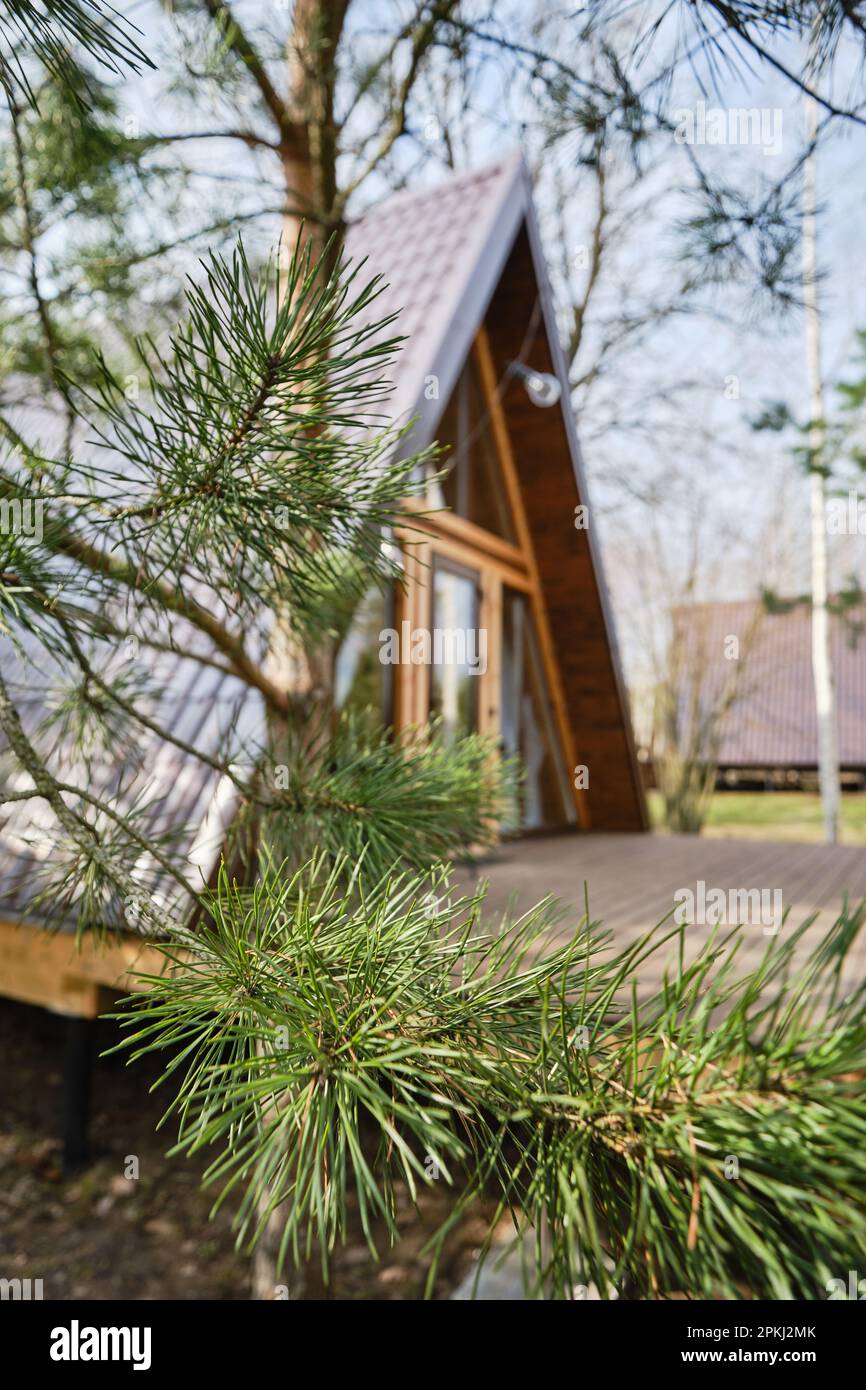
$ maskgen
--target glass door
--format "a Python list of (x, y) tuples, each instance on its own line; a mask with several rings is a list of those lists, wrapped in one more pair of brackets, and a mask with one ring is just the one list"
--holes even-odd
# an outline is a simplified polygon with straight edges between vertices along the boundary
[(431, 585), (429, 710), (431, 717), (439, 718), (445, 739), (450, 742), (477, 731), (479, 726), (480, 684), (487, 668), (487, 633), (480, 624), (480, 572), (434, 553)]
[(503, 591), (501, 651), (500, 737), (505, 755), (519, 757), (523, 772), (523, 780), (520, 791), (520, 829), (554, 828), (575, 822), (576, 814), (543, 670), (529, 602), (526, 595), (505, 586)]

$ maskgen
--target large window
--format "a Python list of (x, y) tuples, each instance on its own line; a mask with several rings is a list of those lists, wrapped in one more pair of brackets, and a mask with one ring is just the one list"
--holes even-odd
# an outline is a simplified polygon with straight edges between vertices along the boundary
[[(520, 474), (510, 446), (507, 421), (494, 384), (495, 369), (489, 343), (482, 331), (469, 355), (436, 431), (442, 451), (439, 482), (429, 481), (423, 514), (400, 534), (406, 557), (407, 590), (398, 594), (398, 623), (412, 643), (411, 665), (401, 667), (395, 679), (395, 724), (398, 730), (414, 728), (430, 717), (439, 720), (446, 740), (457, 740), (477, 731), (497, 741), (505, 755), (517, 759), (523, 773), (519, 807), (507, 831), (553, 829), (576, 823), (578, 817), (572, 770), (562, 749), (569, 743), (565, 708), (536, 563), (522, 505)], [(413, 655), (423, 642), (429, 644), (429, 655)]]
[(503, 591), (502, 632), (500, 730), (503, 749), (510, 756), (519, 755), (524, 773), (521, 791), (520, 824), (525, 829), (558, 826), (575, 821), (575, 813), (556, 733), (528, 603), (524, 595), (507, 588)]
[(446, 507), (454, 514), (475, 524), (510, 542), (515, 542), (513, 523), (502, 482), (490, 420), (476, 366), (471, 356), (459, 379), (437, 429), (437, 439), (444, 451), (439, 467), (447, 470), (447, 477), (433, 489), (433, 504)]
[(478, 726), (479, 681), (483, 673), (479, 639), (479, 586), (477, 573), (436, 556), (433, 569), (430, 641), (430, 715), (440, 718), (445, 739), (452, 741), (475, 731)]

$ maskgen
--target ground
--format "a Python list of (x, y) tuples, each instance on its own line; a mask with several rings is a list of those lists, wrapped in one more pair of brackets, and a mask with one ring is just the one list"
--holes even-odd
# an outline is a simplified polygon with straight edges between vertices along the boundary
[[(714, 796), (703, 835), (714, 838), (758, 839), (815, 843), (824, 841), (820, 797), (816, 794), (794, 791), (769, 792), (723, 791)], [(850, 793), (842, 797), (840, 843), (853, 845), (866, 845), (866, 794)], [(653, 825), (660, 828), (663, 820), (661, 795), (656, 790), (647, 793)]]
[[(57, 1138), (61, 1098), (63, 1019), (0, 998), (0, 1050), (5, 1060), (0, 1076), (0, 1277), (42, 1279), (45, 1299), (245, 1299), (249, 1297), (249, 1259), (234, 1249), (230, 1206), (209, 1220), (210, 1199), (200, 1191), (199, 1178), (205, 1163), (164, 1156), (171, 1143), (171, 1130), (155, 1131), (166, 1102), (161, 1094), (148, 1094), (155, 1070), (141, 1063), (127, 1069), (119, 1058), (100, 1058), (95, 1069), (92, 1133), (93, 1162), (74, 1176), (64, 1177), (60, 1169)], [(423, 1195), (417, 1213), (405, 1192), (402, 1199), (403, 1239), (376, 1264), (356, 1232), (336, 1258), (333, 1281), (328, 1291), (316, 1288), (316, 1296), (343, 1299), (415, 1299), (422, 1294), (427, 1265), (420, 1249), (451, 1208), (445, 1184)], [(446, 1298), (470, 1269), (485, 1230), (480, 1212), (462, 1223), (449, 1247), (435, 1295)], [(102, 1047), (115, 1040), (114, 1024), (103, 1020), (99, 1025)], [(129, 1155), (137, 1156), (140, 1176), (134, 1181), (123, 1175)]]

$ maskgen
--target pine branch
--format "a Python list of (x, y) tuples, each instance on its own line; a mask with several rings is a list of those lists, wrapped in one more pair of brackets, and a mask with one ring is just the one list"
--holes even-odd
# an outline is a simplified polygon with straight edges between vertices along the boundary
[[(87, 394), (96, 441), (126, 464), (83, 470), (92, 487), (78, 499), (83, 518), (121, 544), (139, 584), (164, 602), (166, 577), (183, 574), (202, 585), (235, 594), (236, 607), (248, 618), (265, 607), (288, 609), (297, 628), (316, 611), (320, 590), (332, 584), (343, 554), (354, 553), (359, 595), (373, 583), (393, 580), (398, 572), (381, 543), (381, 532), (397, 523), (405, 496), (413, 490), (419, 457), (398, 459), (395, 451), (404, 432), (382, 427), (374, 415), (389, 386), (378, 370), (391, 359), (397, 342), (384, 334), (392, 320), (372, 321), (368, 310), (380, 287), (376, 279), (358, 291), (343, 265), (326, 278), (327, 252), (314, 264), (309, 249), (295, 248), (279, 303), (275, 300), (281, 273), (273, 263), (255, 277), (240, 245), (230, 262), (213, 256), (205, 267), (206, 284), (188, 289), (189, 318), (164, 355), (145, 343), (149, 376), (148, 399), (131, 403), (105, 364), (97, 392)], [(73, 542), (79, 558), (94, 566), (84, 542)], [(109, 490), (116, 500), (108, 507), (103, 499)]]
[(239, 1237), (253, 1245), (269, 1210), (284, 1221), (282, 1255), (299, 1261), (318, 1249), (325, 1267), (345, 1229), (348, 1193), (355, 1190), (371, 1250), (374, 1217), (397, 1239), (394, 1181), (403, 1181), (413, 1196), (438, 1175), (454, 1186), (458, 1211), (483, 1190), (497, 1192), (519, 1231), (546, 1232), (536, 1243), (532, 1289), (563, 1299), (593, 1281), (605, 1298), (625, 1288), (649, 1296), (822, 1298), (827, 1278), (852, 1266), (866, 1233), (866, 1110), (861, 1081), (866, 1043), (866, 983), (845, 994), (841, 973), (865, 912), (844, 916), (800, 968), (794, 964), (805, 926), (771, 942), (761, 965), (743, 976), (734, 969), (743, 929), (710, 943), (666, 980), (660, 993), (639, 1004), (633, 987), (640, 965), (680, 933), (653, 932), (612, 956), (587, 914), (566, 943), (551, 945), (549, 905), (492, 930), (482, 928), (483, 895), (455, 900), (446, 876), (390, 878), (370, 887), (359, 865), (309, 865), (292, 876), (272, 865), (254, 890), (240, 891), (223, 874), (202, 933), (176, 935), (171, 977), (146, 980), (151, 990), (123, 1020), (133, 1057), (183, 1039), (180, 1087), (168, 1113), (178, 1115), (180, 1151), (217, 1149), (207, 1177), (222, 1187), (219, 1203), (237, 1190)]
[(513, 821), (518, 771), (513, 761), (503, 761), (494, 740), (472, 735), (448, 746), (437, 729), (417, 730), (397, 741), (381, 730), (371, 732), (362, 719), (343, 718), (331, 740), (312, 758), (306, 743), (319, 741), (318, 727), (300, 729), (290, 744), (290, 765), (266, 769), (272, 779), (256, 800), (267, 798), (263, 834), (277, 860), (289, 855), (296, 864), (316, 852), (364, 864), (365, 878), (379, 879), (398, 862), (423, 872), (453, 854), (465, 854), (495, 842), (498, 825)]
[(139, 73), (142, 67), (156, 68), (133, 36), (140, 31), (111, 7), (88, 0), (44, 0), (41, 4), (17, 0), (3, 0), (0, 13), (0, 80), (11, 102), (19, 91), (35, 109), (38, 105), (22, 55), (32, 52), (49, 74), (52, 80), (82, 108), (87, 108), (89, 94), (86, 77), (72, 56), (74, 48), (79, 47), (103, 67), (118, 75), (128, 71)]
[[(103, 844), (97, 829), (80, 814), (70, 808), (64, 798), (71, 795), (93, 806), (122, 830), (124, 836), (159, 862), (161, 867), (178, 883), (192, 903), (196, 895), (170, 857), (163, 854), (153, 840), (139, 835), (132, 825), (128, 813), (122, 815), (91, 792), (56, 779), (48, 770), (25, 733), (18, 713), (4, 680), (0, 675), (0, 725), (19, 764), (32, 780), (34, 795), (44, 798), (51, 807), (59, 824), (87, 868), (76, 877), (83, 878), (92, 870), (105, 882), (117, 889), (126, 903), (142, 904), (145, 895), (142, 886), (123, 865), (118, 856)], [(149, 900), (144, 909), (147, 918), (157, 930), (170, 934), (177, 924), (155, 901)], [(87, 925), (99, 926), (98, 921)]]
[[(123, 693), (117, 681), (110, 682), (99, 672), (88, 658), (70, 622), (60, 612), (55, 612), (55, 618), (61, 628), (72, 657), (82, 674), (88, 687), (92, 685), (102, 692), (107, 706), (113, 713), (119, 711), (130, 720), (156, 736), (160, 742), (174, 746), (188, 758), (198, 761), (233, 783), (244, 795), (248, 794), (248, 783), (236, 771), (233, 759), (221, 759), (179, 737), (176, 732), (146, 715), (142, 708), (141, 693), (133, 689), (128, 696)], [(42, 595), (42, 601), (47, 604), (47, 596)]]
[[(53, 554), (66, 556), (92, 573), (144, 596), (166, 610), (189, 621), (212, 641), (215, 647), (225, 655), (233, 673), (263, 696), (269, 707), (284, 714), (289, 706), (286, 692), (278, 687), (249, 655), (241, 638), (235, 635), (206, 608), (168, 583), (154, 580), (146, 570), (92, 544), (54, 518), (45, 531), (44, 546)], [(9, 481), (0, 474), (0, 489), (5, 494)]]

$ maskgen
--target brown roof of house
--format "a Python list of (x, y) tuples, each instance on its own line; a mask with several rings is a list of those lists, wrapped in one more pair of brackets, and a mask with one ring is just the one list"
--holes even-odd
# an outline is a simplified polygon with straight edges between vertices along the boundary
[[(718, 693), (731, 669), (724, 648), (728, 636), (738, 636), (742, 644), (757, 614), (758, 621), (749, 651), (741, 645), (743, 667), (735, 701), (725, 719), (718, 762), (723, 766), (758, 767), (766, 766), (817, 767), (817, 731), (811, 655), (811, 609), (801, 603), (782, 613), (760, 612), (759, 603), (747, 601), (696, 605), (679, 609), (675, 618), (703, 668), (703, 700), (705, 705)], [(840, 764), (847, 767), (866, 767), (866, 630), (858, 633), (857, 625), (866, 623), (866, 610), (860, 609), (844, 622), (837, 616), (831, 617), (831, 657), (835, 680)]]
[[(393, 387), (387, 402), (387, 413), (399, 425), (416, 418), (411, 447), (418, 448), (430, 441), (444, 403), (448, 400), (510, 251), (529, 198), (527, 175), (520, 155), (510, 155), (474, 172), (459, 174), (434, 187), (398, 193), (368, 210), (346, 230), (345, 249), (354, 266), (363, 262), (358, 278), (362, 283), (375, 274), (384, 278), (383, 290), (370, 305), (366, 317), (372, 322), (396, 313), (397, 320), (390, 331), (406, 338), (393, 367)], [(424, 391), (428, 377), (438, 377), (438, 395)]]

